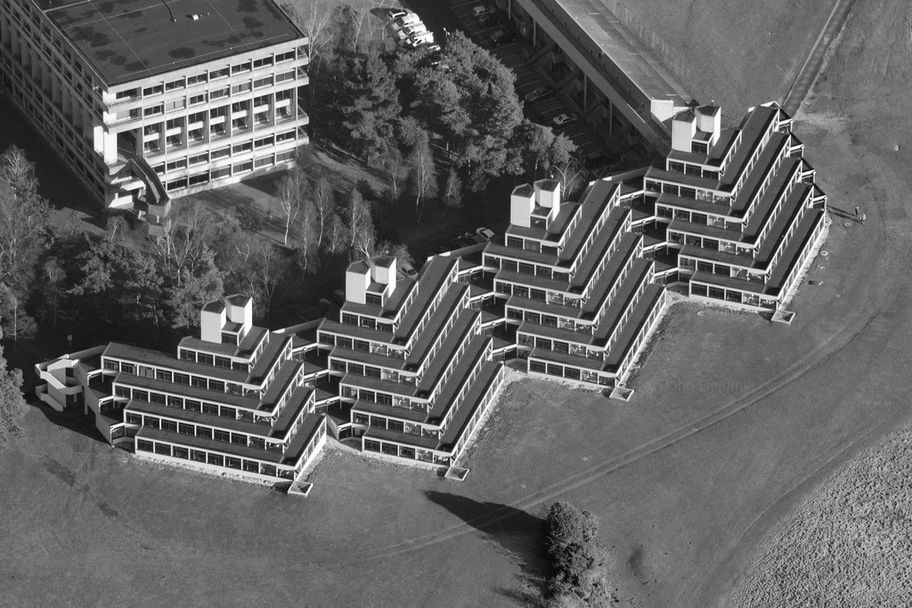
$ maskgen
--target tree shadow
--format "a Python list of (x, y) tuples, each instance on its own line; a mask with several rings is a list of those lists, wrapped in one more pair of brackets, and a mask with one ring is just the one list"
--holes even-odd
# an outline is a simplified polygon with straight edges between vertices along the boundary
[(543, 578), (548, 569), (544, 551), (544, 520), (525, 511), (505, 504), (488, 502), (479, 502), (464, 496), (439, 491), (426, 491), (426, 496), (429, 500), (443, 507), (469, 525), (479, 531), (489, 540), (496, 544), (500, 550), (517, 563), (525, 576), (532, 581)]

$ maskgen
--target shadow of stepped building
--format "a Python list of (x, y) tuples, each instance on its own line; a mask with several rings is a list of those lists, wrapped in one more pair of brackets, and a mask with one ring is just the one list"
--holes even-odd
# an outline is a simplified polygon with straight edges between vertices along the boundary
[(394, 258), (380, 257), (353, 262), (346, 271), (345, 302), (330, 316), (273, 332), (252, 324), (250, 298), (236, 295), (201, 310), (201, 336), (184, 338), (175, 356), (117, 343), (68, 355), (35, 367), (45, 383), (37, 388), (40, 399), (55, 408), (82, 407), (108, 442), (134, 449), (137, 455), (276, 483), (302, 479), (328, 434), (370, 455), (449, 471), (451, 477), (464, 478), (460, 459), (494, 403), (505, 378), (504, 360), (519, 359), (529, 373), (562, 379), (628, 399), (627, 378), (669, 305), (669, 287), (694, 298), (791, 319), (786, 307), (827, 231), (826, 197), (814, 183), (815, 172), (802, 157), (804, 145), (791, 133), (792, 119), (774, 103), (751, 108), (738, 128), (721, 129), (718, 106), (697, 106), (674, 115), (670, 153), (661, 164), (591, 182), (578, 202), (562, 200), (560, 183), (546, 179), (514, 188), (509, 225), (503, 237), (430, 257), (418, 273), (404, 272)]

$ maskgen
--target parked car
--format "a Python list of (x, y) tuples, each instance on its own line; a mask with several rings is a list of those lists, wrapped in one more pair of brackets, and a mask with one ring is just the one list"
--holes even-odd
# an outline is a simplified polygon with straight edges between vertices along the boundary
[(552, 119), (552, 123), (556, 126), (564, 126), (578, 120), (578, 116), (573, 113), (562, 113)]
[(433, 43), (434, 39), (432, 32), (424, 32), (409, 37), (404, 40), (403, 43), (407, 48), (415, 49), (425, 45), (429, 45)]
[(416, 277), (418, 273), (412, 265), (408, 263), (404, 263), (400, 265), (400, 270), (408, 277), (412, 278)]
[(503, 29), (499, 29), (492, 33), (491, 38), (492, 44), (496, 45), (500, 45), (509, 43), (514, 41), (515, 37), (511, 33)]
[(486, 227), (480, 227), (476, 229), (476, 234), (489, 241), (493, 239), (495, 235), (494, 231)]
[(523, 98), (526, 102), (531, 103), (535, 102), (542, 99), (546, 97), (551, 93), (550, 89), (544, 86), (539, 86), (528, 92), (524, 94)]
[(473, 16), (477, 19), (481, 18), (488, 15), (493, 16), (495, 12), (493, 8), (488, 5), (481, 4), (475, 6), (472, 10)]
[(396, 10), (390, 12), (388, 17), (389, 23), (396, 23), (400, 26), (418, 23), (421, 21), (418, 15), (412, 11), (406, 10)]
[(396, 32), (396, 36), (399, 41), (405, 41), (406, 39), (414, 37), (418, 35), (429, 33), (426, 27), (422, 22), (417, 24), (409, 25), (403, 27)]

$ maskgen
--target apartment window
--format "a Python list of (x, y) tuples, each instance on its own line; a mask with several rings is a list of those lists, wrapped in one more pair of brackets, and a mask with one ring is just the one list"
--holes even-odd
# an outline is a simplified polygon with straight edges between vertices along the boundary
[(243, 153), (248, 152), (252, 150), (252, 142), (248, 141), (241, 144), (237, 144), (232, 147), (231, 153), (234, 155)]
[(258, 69), (264, 67), (273, 65), (273, 57), (265, 57), (254, 61), (253, 65), (254, 69)]
[(236, 164), (233, 169), (233, 174), (236, 175), (243, 173), (252, 171), (253, 165), (252, 161)]
[(208, 154), (203, 153), (199, 155), (191, 156), (189, 160), (189, 165), (193, 165), (200, 164), (208, 162)]
[(230, 92), (230, 88), (228, 87), (212, 90), (209, 95), (210, 100), (215, 100), (224, 97), (228, 96)]
[(163, 85), (156, 85), (156, 86), (144, 88), (142, 92), (144, 97), (152, 96), (163, 93)]
[(191, 400), (187, 399), (189, 400), (185, 400), (185, 409), (189, 411), (198, 412), (202, 412), (202, 406), (201, 402), (195, 400)]
[(295, 130), (289, 130), (276, 135), (276, 142), (281, 143), (287, 141), (294, 140), (295, 136)]
[(209, 181), (208, 173), (199, 174), (190, 176), (188, 180), (188, 186), (191, 187), (201, 185)]
[(207, 388), (207, 379), (199, 376), (191, 376), (191, 386), (198, 388), (203, 388), (203, 389)]
[(225, 147), (220, 149), (212, 151), (211, 154), (211, 160), (215, 161), (215, 160), (228, 157), (231, 153), (231, 150), (227, 147)]
[(132, 99), (136, 98), (139, 94), (139, 88), (136, 88), (117, 92), (114, 98), (119, 101), (127, 99)]
[(230, 73), (229, 68), (224, 68), (210, 72), (210, 79), (213, 80), (228, 77)]
[(283, 162), (293, 160), (295, 155), (294, 149), (289, 151), (281, 152), (276, 155), (276, 164)]
[(273, 165), (273, 159), (271, 154), (266, 156), (255, 159), (254, 163), (254, 167), (257, 169)]
[(191, 96), (189, 100), (189, 105), (196, 105), (204, 103), (207, 101), (207, 93), (202, 93), (200, 94)]
[(284, 53), (275, 55), (275, 62), (278, 63), (293, 60), (295, 59), (295, 51), (289, 51)]
[(170, 172), (179, 169), (186, 168), (187, 163), (186, 159), (181, 159), (167, 163), (166, 167), (166, 171)]
[(176, 90), (185, 87), (185, 81), (182, 79), (178, 80), (172, 81), (165, 85), (165, 90), (168, 91)]
[(190, 384), (190, 378), (188, 374), (178, 373), (174, 373), (173, 382), (177, 384), (188, 385)]
[(296, 70), (290, 70), (276, 75), (276, 83), (281, 83), (289, 80), (293, 80), (295, 78)]
[(252, 90), (251, 89), (251, 84), (248, 82), (244, 83), (240, 83), (232, 86), (231, 91), (232, 94), (238, 94)]
[(258, 79), (254, 81), (254, 88), (262, 88), (267, 86), (271, 86), (273, 83), (273, 79), (272, 75), (267, 77)]
[(267, 146), (270, 146), (274, 144), (274, 138), (271, 136), (264, 138), (255, 141), (255, 148), (259, 148)]
[(237, 64), (231, 67), (231, 74), (236, 74), (246, 72), (251, 70), (251, 62), (248, 62)]
[(214, 170), (210, 172), (210, 180), (215, 180), (224, 178), (230, 176), (230, 167), (225, 167), (220, 169)]
[(203, 72), (205, 73), (198, 74), (187, 78), (187, 86), (191, 86), (207, 82), (208, 78), (207, 77), (207, 73)]
[(159, 105), (149, 107), (144, 109), (143, 114), (146, 117), (161, 114), (163, 113), (163, 107), (160, 103)]
[(202, 413), (210, 415), (218, 416), (218, 406), (213, 404), (205, 403), (202, 406)]

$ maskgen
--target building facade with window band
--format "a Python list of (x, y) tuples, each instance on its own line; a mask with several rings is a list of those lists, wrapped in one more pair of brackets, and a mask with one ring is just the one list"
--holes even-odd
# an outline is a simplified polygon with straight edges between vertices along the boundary
[(71, 0), (0, 0), (0, 68), (9, 96), (42, 133), (89, 189), (108, 208), (135, 209), (153, 232), (166, 226), (170, 199), (239, 181), (255, 173), (290, 167), (294, 162), (296, 149), (307, 142), (308, 115), (302, 110), (301, 90), (307, 83), (307, 39), (273, 0), (211, 3), (204, 0), (184, 0), (178, 3), (125, 0), (102, 2)]
[(737, 128), (721, 130), (717, 106), (698, 106), (675, 116), (672, 151), (662, 164), (591, 182), (578, 201), (563, 201), (559, 182), (547, 179), (515, 187), (510, 199), (510, 223), (503, 238), (430, 257), (415, 277), (402, 272), (394, 258), (380, 257), (352, 263), (345, 272), (345, 303), (322, 319), (275, 331), (253, 326), (251, 299), (236, 295), (202, 309), (200, 336), (182, 339), (175, 356), (115, 343), (38, 364), (40, 399), (56, 409), (81, 406), (109, 442), (134, 446), (138, 455), (233, 471), (259, 479), (293, 480), (303, 472), (329, 434), (367, 453), (433, 466), (454, 467), (483, 423), (505, 379), (504, 359), (521, 360), (530, 374), (558, 378), (629, 399), (628, 377), (668, 308), (671, 288), (685, 296), (760, 312), (783, 313), (827, 231), (826, 197), (814, 184), (815, 172), (803, 158), (803, 144), (791, 133), (791, 120), (775, 103), (752, 108)]

